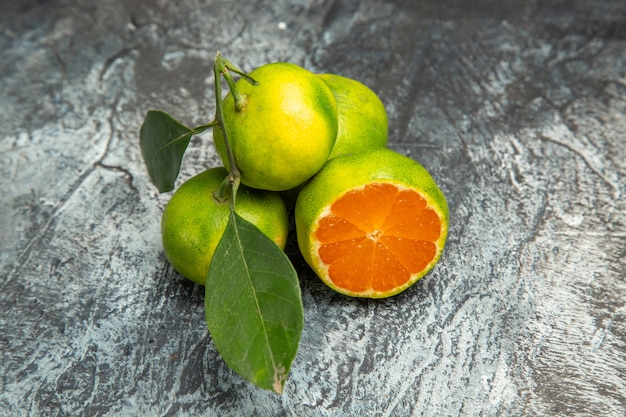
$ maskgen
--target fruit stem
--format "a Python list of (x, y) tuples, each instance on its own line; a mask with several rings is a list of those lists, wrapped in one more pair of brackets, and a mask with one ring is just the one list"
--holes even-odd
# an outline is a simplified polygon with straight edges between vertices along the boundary
[(259, 83), (234, 65), (218, 52), (215, 62), (215, 66), (219, 72), (225, 79), (233, 96), (235, 105), (235, 109), (237, 112), (241, 112), (245, 109), (247, 102), (247, 97), (241, 94), (234, 80), (229, 72), (229, 70), (239, 75), (252, 85), (257, 86)]
[(218, 52), (219, 59), (223, 62), (225, 68), (239, 75), (243, 78), (249, 83), (254, 86), (258, 86), (259, 82), (254, 79), (248, 75), (248, 74), (241, 70), (224, 57), (222, 56), (220, 52)]
[[(228, 136), (223, 117), (223, 106), (221, 84), (221, 76), (224, 76), (235, 99), (236, 106), (237, 108), (237, 97), (242, 100), (241, 96), (238, 91), (232, 78), (228, 72), (229, 69), (239, 74), (254, 85), (259, 84), (233, 65), (218, 52), (215, 61), (214, 68), (216, 107), (216, 111), (215, 120), (221, 129), (230, 167), (228, 175), (220, 186), (213, 194), (218, 202), (223, 203), (230, 197), (231, 209), (234, 210), (235, 206), (235, 199), (240, 182), (240, 172), (236, 164)], [(245, 107), (245, 100), (243, 104)]]
[(194, 130), (202, 131), (217, 124), (222, 132), (229, 163), (230, 169), (228, 174), (218, 189), (214, 191), (213, 196), (218, 202), (222, 203), (230, 198), (231, 209), (234, 210), (235, 206), (235, 199), (240, 183), (240, 172), (236, 164), (228, 136), (223, 117), (223, 105), (221, 85), (221, 77), (224, 76), (235, 102), (235, 109), (238, 111), (243, 111), (246, 104), (246, 99), (245, 95), (241, 95), (229, 71), (235, 72), (248, 82), (254, 86), (260, 85), (257, 81), (238, 68), (225, 58), (224, 58), (218, 50), (214, 64), (215, 91), (216, 101), (216, 109), (215, 120), (206, 125), (198, 127)]
[(236, 177), (229, 173), (224, 179), (220, 185), (213, 193), (213, 198), (220, 204), (222, 204), (229, 200), (230, 200), (231, 211), (235, 209), (236, 192), (239, 187), (240, 183), (240, 178)]

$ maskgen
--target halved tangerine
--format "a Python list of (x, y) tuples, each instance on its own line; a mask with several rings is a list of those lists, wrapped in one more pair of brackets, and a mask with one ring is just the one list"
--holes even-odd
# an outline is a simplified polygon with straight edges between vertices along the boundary
[(300, 193), (296, 206), (296, 223), (299, 245), (304, 258), (326, 284), (341, 293), (357, 297), (382, 298), (397, 294), (409, 287), (431, 270), (440, 258), (446, 241), (448, 226), (448, 207), (444, 196), (426, 170), (415, 161), (388, 149), (381, 149), (366, 154), (336, 158), (330, 161)]

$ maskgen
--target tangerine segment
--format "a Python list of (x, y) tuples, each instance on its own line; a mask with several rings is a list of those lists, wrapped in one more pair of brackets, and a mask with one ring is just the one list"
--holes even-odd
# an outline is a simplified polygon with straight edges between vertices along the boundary
[(338, 249), (343, 250), (343, 256), (338, 256), (331, 250), (336, 248), (329, 248), (327, 244), (321, 247), (319, 252), (322, 259), (331, 260), (328, 270), (329, 275), (334, 284), (353, 293), (361, 293), (373, 290), (377, 292), (388, 292), (405, 284), (411, 279), (411, 272), (395, 255), (392, 251), (383, 244), (372, 239), (364, 238), (356, 243), (356, 239), (350, 242), (351, 245), (340, 245)]
[(325, 244), (321, 246), (318, 253), (322, 262), (329, 265), (343, 258), (356, 250), (360, 250), (364, 242), (365, 244), (369, 243), (367, 238), (362, 236), (358, 238)]
[(441, 231), (441, 221), (437, 213), (432, 208), (426, 208), (421, 212), (419, 217), (412, 218), (388, 228), (385, 228), (385, 235), (415, 240), (434, 242), (440, 237)]
[(432, 242), (399, 238), (387, 236), (381, 237), (381, 244), (388, 248), (395, 257), (410, 271), (415, 272), (423, 270), (435, 256), (437, 250), (436, 245)]
[(363, 237), (364, 231), (345, 219), (331, 214), (321, 219), (317, 231), (317, 239), (325, 243), (331, 243), (349, 240), (354, 238)]
[(392, 227), (408, 221), (413, 221), (417, 218), (415, 213), (418, 213), (425, 209), (427, 205), (426, 200), (418, 193), (412, 190), (400, 190), (393, 202), (394, 203), (385, 219), (385, 223), (381, 226), (386, 229), (388, 229)]
[(349, 250), (329, 265), (329, 274), (332, 281), (338, 286), (354, 292), (365, 292), (371, 288), (371, 278), (374, 272), (372, 263), (370, 257), (374, 250), (374, 242), (368, 239), (363, 239), (357, 242), (355, 240)]
[(382, 183), (373, 183), (361, 189), (353, 190), (347, 193), (341, 198), (334, 202), (331, 208), (332, 213), (339, 217), (343, 218), (362, 230), (369, 232), (379, 229), (382, 225), (397, 198), (398, 191), (397, 187), (392, 184)]
[(442, 224), (438, 214), (416, 190), (403, 188), (389, 183), (372, 183), (346, 193), (332, 204), (328, 213), (322, 216), (314, 234), (319, 244), (318, 253), (321, 262), (328, 267), (328, 276), (335, 285), (353, 293), (380, 292), (390, 291), (409, 283), (414, 275), (426, 269), (437, 255), (437, 241), (440, 237)]

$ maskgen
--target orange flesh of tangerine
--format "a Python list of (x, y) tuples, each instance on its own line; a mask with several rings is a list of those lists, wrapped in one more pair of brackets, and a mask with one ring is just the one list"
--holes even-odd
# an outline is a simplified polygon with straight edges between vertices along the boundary
[(329, 214), (320, 219), (315, 235), (320, 245), (318, 251), (321, 261), (328, 266), (328, 275), (335, 285), (355, 293), (360, 293), (372, 290), (379, 292), (390, 291), (407, 283), (413, 275), (423, 270), (435, 258), (437, 251), (436, 243), (441, 233), (441, 221), (439, 215), (430, 207), (419, 192), (387, 183), (371, 183), (362, 188), (349, 191), (331, 205)]

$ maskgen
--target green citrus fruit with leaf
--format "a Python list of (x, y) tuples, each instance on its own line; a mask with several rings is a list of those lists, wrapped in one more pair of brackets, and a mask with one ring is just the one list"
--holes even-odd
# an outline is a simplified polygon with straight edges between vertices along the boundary
[(319, 74), (318, 76), (329, 86), (336, 100), (338, 113), (338, 132), (334, 147), (331, 153), (330, 158), (342, 155), (347, 155), (367, 152), (376, 148), (388, 146), (388, 120), (385, 108), (379, 97), (368, 87), (360, 82), (347, 77), (334, 74)]
[[(236, 108), (233, 93), (228, 93), (223, 102), (223, 120), (236, 165), (241, 173), (241, 183), (259, 189), (278, 191), (294, 188), (314, 175), (326, 162), (334, 145), (337, 132), (337, 108), (333, 94), (328, 86), (313, 73), (295, 64), (279, 62), (264, 65), (247, 74), (258, 82), (256, 86), (243, 79), (237, 80), (236, 87), (243, 99), (241, 109)], [(226, 168), (230, 166), (222, 130), (217, 126), (213, 131), (216, 148)]]
[(340, 293), (355, 297), (384, 298), (404, 291), (431, 270), (440, 258), (445, 245), (448, 229), (448, 208), (445, 197), (429, 173), (416, 161), (385, 147), (367, 153), (333, 158), (325, 166), (301, 191), (296, 202), (295, 217), (298, 245), (306, 261), (326, 284)]
[[(230, 212), (230, 200), (221, 203), (216, 200), (213, 194), (220, 186), (228, 173), (223, 167), (208, 169), (186, 181), (175, 192), (164, 209), (161, 225), (163, 248), (167, 259), (180, 274), (199, 284), (204, 285), (213, 255), (228, 223)], [(238, 188), (235, 212), (253, 224), (281, 248), (285, 247), (289, 225), (287, 211), (280, 197), (274, 192), (252, 189), (242, 185)]]

